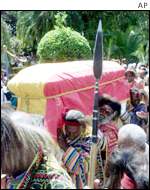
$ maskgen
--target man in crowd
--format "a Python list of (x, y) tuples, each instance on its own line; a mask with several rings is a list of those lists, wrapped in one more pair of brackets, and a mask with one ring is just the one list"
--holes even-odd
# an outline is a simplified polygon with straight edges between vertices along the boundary
[(107, 156), (111, 155), (112, 151), (113, 151), (117, 144), (118, 136), (118, 131), (117, 120), (119, 117), (121, 111), (121, 107), (120, 103), (112, 99), (111, 97), (105, 95), (101, 97), (99, 97), (99, 128), (98, 133), (100, 132), (104, 134), (107, 143), (106, 145), (105, 154), (103, 154), (103, 160), (106, 160), (107, 158)]
[(147, 74), (147, 70), (145, 66), (143, 65), (144, 66), (141, 65), (137, 73), (138, 74), (138, 78), (137, 79), (138, 83), (142, 84), (144, 87), (146, 82), (145, 79), (145, 78)]
[[(64, 151), (64, 154), (62, 159), (64, 167), (65, 167), (72, 178), (77, 188), (81, 189), (85, 186), (87, 186), (88, 178), (89, 167), (90, 155), (90, 151), (92, 140), (90, 133), (88, 135), (87, 130), (88, 126), (87, 126), (84, 114), (78, 110), (70, 110), (65, 113), (64, 120), (64, 124), (65, 122), (63, 129), (58, 129), (58, 137), (57, 137), (59, 145)], [(103, 150), (105, 145), (104, 139), (102, 136), (101, 139), (98, 139), (98, 145), (97, 143), (98, 149), (97, 159), (96, 172), (96, 176), (100, 181), (100, 185), (102, 185), (103, 181), (103, 169), (101, 155), (101, 150)]]
[(144, 94), (143, 90), (141, 90), (137, 88), (133, 88), (131, 89), (130, 90), (130, 101), (128, 105), (127, 106), (127, 110), (129, 114), (130, 118), (130, 119), (129, 123), (134, 124), (136, 124), (142, 127), (146, 130), (145, 128), (147, 121), (144, 117), (142, 119), (141, 115), (142, 113), (146, 113), (147, 111), (147, 105), (145, 104), (146, 98), (147, 100), (146, 94)]
[(105, 175), (106, 173), (106, 181), (105, 186), (109, 189), (149, 189), (149, 147), (147, 143), (146, 142), (146, 135), (144, 131), (140, 126), (133, 124), (128, 124), (123, 126), (119, 129), (118, 136), (118, 144), (117, 148), (113, 151), (112, 155), (107, 161)]
[(136, 71), (132, 68), (128, 68), (125, 73), (125, 76), (127, 80), (129, 85), (130, 85), (130, 88), (137, 87), (135, 88), (143, 89), (144, 87), (143, 83), (137, 81), (136, 79), (137, 75), (136, 77)]

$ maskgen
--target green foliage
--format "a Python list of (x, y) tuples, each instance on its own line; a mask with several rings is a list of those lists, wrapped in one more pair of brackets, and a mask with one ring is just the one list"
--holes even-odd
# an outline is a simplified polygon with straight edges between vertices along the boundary
[(7, 24), (8, 25), (9, 25), (11, 33), (13, 34), (11, 35), (16, 35), (16, 29), (17, 15), (17, 11), (1, 11), (1, 16), (3, 19)]
[(81, 11), (66, 11), (67, 15), (66, 22), (67, 22), (67, 26), (69, 26), (75, 30), (76, 31), (82, 34), (83, 34), (84, 26), (85, 24), (82, 18), (82, 14)]
[(137, 50), (133, 52), (133, 56), (137, 57), (138, 61), (144, 64), (149, 64), (149, 43), (147, 40), (147, 43), (144, 47), (143, 43), (140, 44)]
[(118, 31), (115, 33), (114, 42), (111, 48), (111, 57), (113, 57), (121, 60), (125, 58), (128, 62), (137, 62), (137, 58), (134, 53), (139, 47), (139, 45), (142, 41), (142, 38), (139, 36), (133, 31), (129, 31), (125, 32)]
[(40, 58), (40, 61), (43, 62), (52, 61), (50, 62), (61, 61), (76, 60), (83, 59), (87, 59), (91, 58), (91, 49), (87, 40), (77, 32), (72, 30), (71, 28), (67, 28), (63, 27), (61, 28), (57, 27), (56, 29), (49, 32), (42, 38), (38, 46), (38, 49), (37, 54)]
[(44, 36), (46, 32), (53, 28), (54, 22), (54, 11), (20, 11), (18, 12), (17, 29), (17, 35), (18, 39), (22, 40), (24, 50), (27, 51), (36, 52), (37, 48), (37, 45), (42, 37)]
[(6, 23), (3, 19), (1, 16), (1, 50), (4, 44), (5, 46), (6, 44), (7, 48), (10, 48), (10, 40), (11, 34), (9, 25), (7, 24)]
[[(125, 11), (127, 12), (121, 11), (95, 11), (81, 11), (82, 20), (84, 24), (83, 25), (82, 33), (84, 33), (84, 35), (88, 40), (90, 43), (91, 48), (93, 49), (94, 45), (95, 35), (97, 28), (99, 18), (102, 18), (103, 29), (104, 39), (104, 58), (107, 59), (111, 59), (113, 58), (123, 60), (121, 59), (126, 59), (127, 62), (134, 61), (139, 61), (143, 60), (140, 57), (144, 56), (144, 59), (147, 59), (148, 55), (146, 52), (149, 46), (147, 46), (147, 42), (149, 41), (149, 15), (148, 11), (139, 11), (141, 12), (133, 11)], [(129, 35), (132, 30), (135, 34), (130, 36)], [(139, 56), (139, 53), (142, 54), (143, 55)], [(73, 24), (77, 24), (76, 22)]]
[[(62, 27), (69, 27), (78, 32), (87, 39), (92, 50), (94, 46), (95, 36), (99, 19), (102, 18), (103, 29), (104, 39), (104, 59), (111, 59), (113, 58), (123, 60), (121, 59), (126, 59), (127, 62), (134, 61), (141, 61), (148, 62), (148, 58), (149, 46), (148, 42), (149, 40), (149, 11), (85, 11), (1, 11), (2, 18), (9, 28), (9, 31), (20, 40), (22, 44), (21, 48), (26, 52), (30, 52), (35, 53), (37, 50), (37, 46), (42, 37), (49, 31), (54, 29), (55, 26)], [(131, 31), (135, 32), (133, 36), (129, 37)]]
[(113, 33), (115, 35), (110, 38), (107, 56), (107, 59), (111, 58), (120, 59), (121, 62), (124, 58), (125, 59), (127, 63), (132, 62), (141, 62), (145, 63), (149, 60), (147, 59), (148, 53), (148, 41), (145, 41), (144, 43), (144, 38), (142, 34), (139, 32), (139, 28), (137, 31), (137, 28), (130, 27), (125, 31), (117, 31)]
[(21, 54), (23, 52), (22, 45), (22, 41), (16, 38), (18, 37), (14, 36), (10, 38), (10, 42), (11, 48), (12, 50), (10, 51), (16, 54)]
[(58, 12), (55, 16), (55, 22), (56, 26), (60, 28), (64, 26), (66, 26), (66, 20), (67, 16), (66, 12)]

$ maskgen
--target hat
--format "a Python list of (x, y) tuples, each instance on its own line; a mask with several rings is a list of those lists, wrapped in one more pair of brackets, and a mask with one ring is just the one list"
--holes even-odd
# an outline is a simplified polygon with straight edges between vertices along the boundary
[(98, 106), (101, 107), (104, 105), (108, 105), (112, 108), (114, 112), (116, 111), (117, 112), (116, 116), (118, 117), (121, 113), (121, 104), (115, 100), (111, 97), (107, 95), (102, 95), (104, 96), (100, 96), (99, 95)]
[(67, 111), (65, 115), (64, 116), (64, 120), (66, 125), (75, 125), (76, 126), (81, 125), (81, 123), (85, 121), (85, 116), (81, 111), (72, 109), (68, 111)]

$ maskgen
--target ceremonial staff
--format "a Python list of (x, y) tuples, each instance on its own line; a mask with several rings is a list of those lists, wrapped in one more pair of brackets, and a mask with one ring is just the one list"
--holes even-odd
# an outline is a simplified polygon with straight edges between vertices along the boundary
[(97, 157), (97, 137), (98, 121), (98, 117), (99, 113), (98, 106), (99, 88), (99, 82), (102, 72), (102, 65), (103, 41), (102, 24), (101, 20), (100, 19), (98, 27), (95, 41), (95, 45), (93, 55), (94, 63), (93, 68), (94, 76), (96, 81), (95, 83), (94, 100), (93, 118), (92, 127), (92, 145), (90, 155), (90, 166), (88, 182), (88, 185), (92, 190), (94, 187), (95, 169)]

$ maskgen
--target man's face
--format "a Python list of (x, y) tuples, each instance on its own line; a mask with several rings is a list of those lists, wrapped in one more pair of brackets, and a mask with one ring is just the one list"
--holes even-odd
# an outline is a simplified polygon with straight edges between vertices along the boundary
[(105, 124), (111, 121), (113, 117), (113, 109), (108, 105), (102, 105), (104, 106), (100, 107), (99, 112), (99, 123), (101, 124)]
[(73, 140), (80, 136), (81, 134), (81, 127), (83, 126), (65, 126), (65, 128), (66, 136), (67, 136), (69, 140)]
[(126, 75), (126, 79), (127, 79), (129, 83), (134, 81), (135, 77), (133, 73), (131, 72), (127, 72)]
[(141, 68), (139, 72), (139, 76), (143, 79), (145, 76), (145, 70)]
[(140, 100), (141, 100), (141, 96), (139, 92), (136, 90), (131, 90), (130, 95), (131, 93), (130, 97), (131, 95), (131, 101), (132, 105), (136, 105), (139, 104)]

